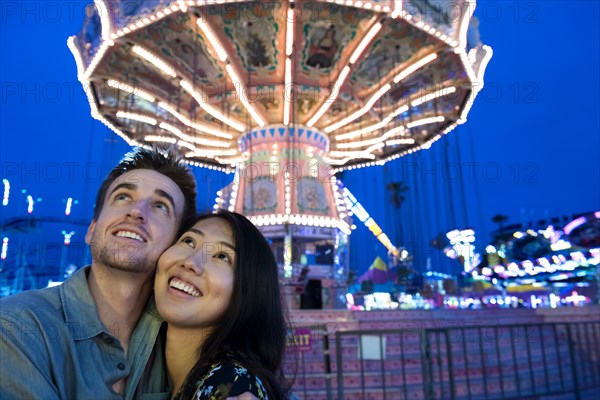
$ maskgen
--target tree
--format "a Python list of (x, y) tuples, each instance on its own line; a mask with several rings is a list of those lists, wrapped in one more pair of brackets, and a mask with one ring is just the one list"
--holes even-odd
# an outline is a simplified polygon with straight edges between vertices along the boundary
[(498, 230), (502, 230), (503, 226), (503, 223), (507, 221), (508, 220), (508, 216), (502, 214), (498, 214), (493, 217), (492, 218), (492, 222), (493, 222), (499, 225), (499, 226)]
[(410, 280), (412, 276), (412, 270), (409, 266), (403, 265), (401, 265), (397, 267), (396, 272), (396, 282), (401, 285), (408, 285)]
[(391, 192), (391, 201), (395, 209), (399, 209), (405, 200), (404, 193), (410, 189), (402, 183), (404, 182), (399, 181), (397, 182), (391, 182), (387, 184), (386, 189)]
[(405, 199), (404, 193), (410, 189), (400, 181), (395, 182), (390, 182), (385, 186), (386, 190), (390, 192), (390, 203), (394, 208), (397, 212), (392, 212), (393, 216), (392, 220), (396, 230), (393, 240), (396, 242), (400, 242), (402, 237), (401, 232), (401, 223), (398, 219), (399, 210), (406, 198)]

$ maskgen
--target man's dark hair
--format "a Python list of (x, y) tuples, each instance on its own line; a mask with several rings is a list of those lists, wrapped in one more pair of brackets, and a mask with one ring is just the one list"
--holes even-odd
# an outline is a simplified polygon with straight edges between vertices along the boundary
[(194, 218), (196, 214), (196, 181), (189, 168), (180, 155), (174, 148), (160, 148), (156, 147), (148, 148), (137, 147), (125, 154), (119, 162), (111, 171), (105, 179), (97, 193), (94, 211), (94, 219), (98, 218), (103, 208), (106, 194), (110, 185), (120, 176), (130, 171), (138, 169), (146, 169), (155, 171), (169, 178), (179, 187), (183, 194), (184, 198), (184, 208), (181, 223), (183, 227), (189, 220)]

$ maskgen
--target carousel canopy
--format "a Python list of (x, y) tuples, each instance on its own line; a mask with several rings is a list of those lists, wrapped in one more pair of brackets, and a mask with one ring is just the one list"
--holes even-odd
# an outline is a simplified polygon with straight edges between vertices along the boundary
[(77, 62), (78, 76), (87, 94), (93, 115), (134, 146), (159, 142), (180, 146), (188, 159), (202, 165), (227, 170), (248, 158), (248, 149), (242, 143), (252, 140), (252, 135), (268, 135), (270, 126), (289, 126), (317, 132), (325, 137), (324, 160), (336, 169), (383, 162), (429, 146), (442, 135), (464, 121), (477, 93), (483, 87), (483, 74), (492, 50), (479, 41), (475, 20), (471, 24), (475, 1), (461, 0), (428, 2), (420, 0), (390, 1), (284, 1), (259, 2), (237, 1), (100, 0), (91, 5), (81, 33), (68, 41)]

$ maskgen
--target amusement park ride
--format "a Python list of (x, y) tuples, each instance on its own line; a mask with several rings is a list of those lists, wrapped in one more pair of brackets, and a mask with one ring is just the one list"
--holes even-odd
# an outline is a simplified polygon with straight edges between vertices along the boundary
[(236, 174), (232, 183), (219, 191), (215, 207), (238, 211), (248, 216), (272, 243), (284, 277), (291, 278), (299, 273), (302, 255), (330, 254), (327, 268), (311, 268), (311, 274), (342, 280), (347, 274), (348, 237), (352, 227), (352, 215), (361, 219), (395, 257), (401, 253), (336, 177), (339, 171), (384, 163), (427, 147), (464, 121), (483, 83), (483, 75), (492, 50), (480, 42), (476, 25), (469, 27), (476, 2), (467, 0), (437, 1), (281, 1), (259, 2), (238, 1), (100, 0), (88, 8), (88, 16), (80, 33), (67, 41), (77, 63), (78, 77), (86, 92), (92, 115), (132, 145), (167, 145), (179, 147), (192, 165)]
[[(79, 202), (71, 197), (64, 199), (65, 207), (64, 216), (56, 215), (51, 216), (34, 213), (36, 203), (41, 202), (42, 198), (35, 198), (25, 190), (21, 190), (21, 196), (17, 195), (16, 202), (23, 201), (27, 204), (27, 214), (17, 216), (0, 221), (0, 231), (2, 239), (0, 250), (0, 297), (61, 282), (78, 268), (73, 262), (81, 263), (86, 257), (87, 249), (80, 243), (71, 244), (76, 231), (70, 229), (75, 227), (78, 231), (87, 229), (89, 221), (71, 216), (71, 208)], [(8, 206), (10, 199), (10, 183), (8, 179), (3, 179), (3, 196), (2, 207)]]

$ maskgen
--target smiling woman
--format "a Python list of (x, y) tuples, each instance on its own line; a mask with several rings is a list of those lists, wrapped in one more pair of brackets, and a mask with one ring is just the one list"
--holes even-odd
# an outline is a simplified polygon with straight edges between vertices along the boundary
[(291, 383), (283, 374), (282, 363), (285, 349), (286, 323), (280, 293), (277, 265), (268, 243), (254, 225), (241, 214), (221, 210), (216, 214), (203, 215), (159, 258), (155, 284), (156, 303), (160, 314), (168, 323), (166, 346), (166, 359), (173, 397), (177, 399), (223, 399), (249, 392), (259, 399), (286, 399)]
[(234, 282), (234, 270), (235, 254), (232, 230), (226, 221), (220, 218), (209, 218), (197, 221), (194, 226), (182, 235), (180, 239), (161, 256), (156, 279), (156, 294), (161, 316), (169, 322), (171, 333), (176, 329), (189, 329), (203, 333), (211, 331), (231, 301)]

